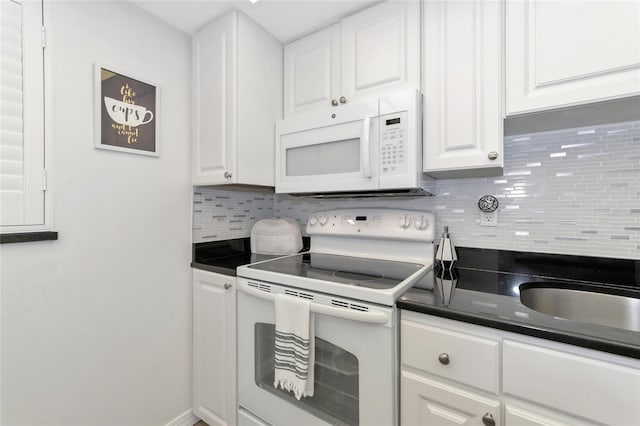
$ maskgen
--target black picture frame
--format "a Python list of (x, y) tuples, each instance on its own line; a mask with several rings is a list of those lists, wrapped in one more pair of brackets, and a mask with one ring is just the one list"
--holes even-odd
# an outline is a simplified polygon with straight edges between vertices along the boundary
[(159, 92), (157, 84), (149, 82), (131, 74), (122, 72), (113, 68), (95, 64), (95, 148), (152, 156), (159, 156), (158, 120)]

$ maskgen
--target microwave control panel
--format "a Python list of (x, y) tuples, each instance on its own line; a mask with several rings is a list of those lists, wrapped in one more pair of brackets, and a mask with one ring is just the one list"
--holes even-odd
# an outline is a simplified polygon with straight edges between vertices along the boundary
[(407, 156), (407, 112), (399, 112), (380, 116), (379, 118), (380, 128), (380, 172), (382, 176), (400, 174), (408, 171)]

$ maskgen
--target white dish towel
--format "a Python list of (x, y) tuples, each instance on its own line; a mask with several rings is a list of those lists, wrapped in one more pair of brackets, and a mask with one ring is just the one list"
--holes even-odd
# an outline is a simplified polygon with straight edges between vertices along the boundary
[(275, 339), (275, 352), (274, 365), (275, 369), (274, 386), (292, 392), (298, 401), (302, 397), (312, 397), (314, 392), (314, 372), (315, 356), (314, 319), (310, 309), (311, 301), (283, 294), (277, 294), (274, 299), (276, 316)]

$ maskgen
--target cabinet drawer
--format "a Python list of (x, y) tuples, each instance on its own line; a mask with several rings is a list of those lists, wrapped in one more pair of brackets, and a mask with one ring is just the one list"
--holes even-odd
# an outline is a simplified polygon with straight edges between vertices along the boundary
[(498, 369), (499, 357), (499, 342), (435, 327), (403, 319), (401, 334), (402, 364), (408, 366), (498, 394), (499, 389)]
[(640, 369), (632, 368), (559, 351), (506, 340), (503, 343), (503, 392), (598, 422), (616, 425), (640, 425)]

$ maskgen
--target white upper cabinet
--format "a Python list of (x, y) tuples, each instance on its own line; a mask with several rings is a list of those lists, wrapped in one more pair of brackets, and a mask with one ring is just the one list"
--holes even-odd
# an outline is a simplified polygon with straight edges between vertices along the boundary
[(640, 1), (561, 1), (523, 0), (507, 2), (506, 29), (507, 114), (518, 114), (640, 94)]
[(203, 28), (195, 34), (193, 43), (194, 109), (193, 185), (239, 184), (269, 186), (274, 186), (274, 122), (282, 117), (282, 44), (258, 25), (237, 10)]
[(340, 22), (342, 44), (341, 48), (342, 68), (342, 95), (349, 102), (359, 98), (373, 95), (378, 96), (405, 89), (420, 89), (420, 5), (418, 1), (405, 1), (399, 2), (389, 1), (345, 18)]
[(455, 1), (425, 0), (423, 12), (424, 21), (422, 67), (423, 73), (424, 101), (423, 133), (424, 153), (423, 166), (425, 172), (438, 177), (454, 177), (500, 175), (503, 169), (503, 131), (504, 103), (503, 56), (504, 1), (496, 0), (475, 0)]
[(284, 52), (285, 72), (285, 115), (317, 108), (331, 108), (361, 98), (375, 97), (397, 91), (414, 88), (420, 90), (420, 3), (416, 1), (388, 1), (345, 18), (339, 23), (295, 41), (285, 46)]
[(340, 33), (339, 26), (337, 24), (286, 45), (284, 51), (284, 63), (285, 97), (284, 102), (286, 114), (311, 108), (324, 107), (331, 105), (331, 100), (339, 98), (340, 86)]

